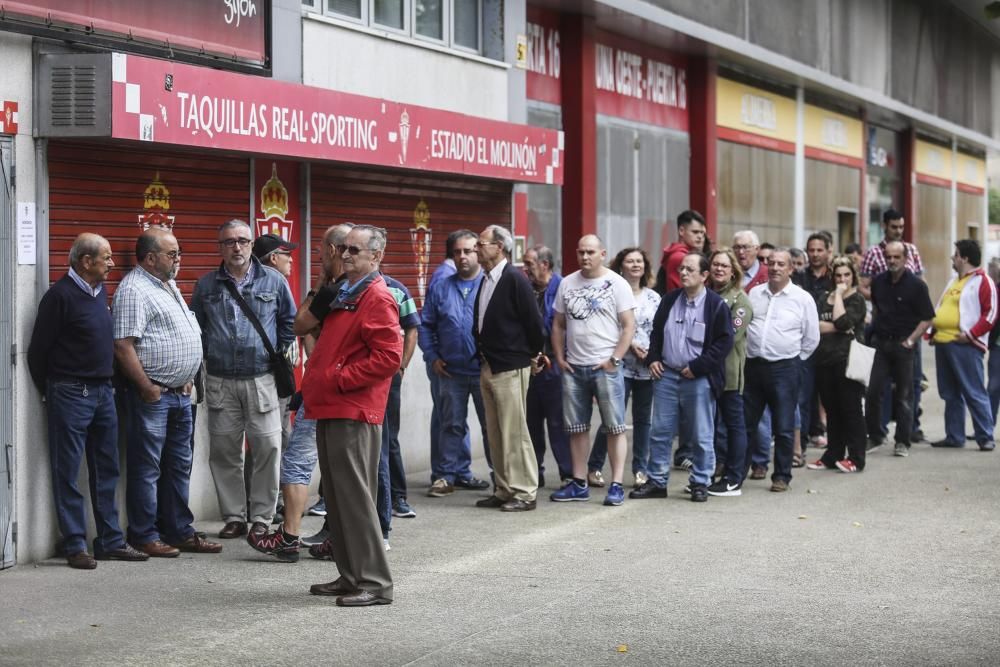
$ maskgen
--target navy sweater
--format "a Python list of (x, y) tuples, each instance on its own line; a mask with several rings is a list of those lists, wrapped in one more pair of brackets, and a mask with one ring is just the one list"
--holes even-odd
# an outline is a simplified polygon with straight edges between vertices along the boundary
[(108, 306), (107, 293), (103, 285), (96, 298), (86, 294), (67, 273), (48, 290), (41, 300), (28, 351), (29, 370), (37, 387), (44, 393), (46, 378), (50, 376), (62, 376), (104, 380), (111, 379), (113, 372), (113, 322)]
[[(712, 391), (716, 398), (720, 397), (725, 387), (725, 360), (734, 343), (734, 333), (729, 308), (717, 293), (706, 287), (707, 292), (704, 304), (705, 336), (701, 355), (687, 365), (695, 377), (708, 377)], [(664, 328), (671, 309), (679, 297), (684, 294), (683, 288), (668, 292), (661, 301), (654, 318), (649, 351), (645, 361), (647, 366), (657, 361), (662, 362), (664, 335)]]

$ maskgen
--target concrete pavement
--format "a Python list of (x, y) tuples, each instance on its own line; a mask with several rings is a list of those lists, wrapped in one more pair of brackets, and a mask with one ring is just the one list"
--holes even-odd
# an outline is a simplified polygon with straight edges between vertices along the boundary
[[(972, 444), (964, 450), (935, 450), (921, 443), (907, 459), (893, 458), (890, 445), (873, 452), (863, 474), (797, 470), (788, 494), (770, 494), (767, 482), (747, 481), (743, 496), (692, 504), (681, 491), (685, 475), (673, 472), (668, 500), (627, 500), (621, 508), (602, 507), (603, 489), (589, 503), (551, 504), (546, 489), (535, 512), (511, 515), (472, 507), (479, 493), (463, 491), (443, 499), (426, 498), (424, 477), (414, 481), (410, 499), (419, 517), (394, 520), (390, 560), (396, 583), (394, 605), (362, 609), (338, 609), (331, 598), (309, 596), (308, 585), (337, 578), (334, 564), (305, 558), (297, 564), (281, 563), (253, 551), (244, 541), (227, 541), (223, 554), (134, 563), (101, 562), (96, 572), (73, 571), (56, 559), (0, 573), (0, 664), (322, 664), (451, 665), (584, 664), (953, 665), (1000, 664), (1000, 588), (997, 561), (1000, 542), (1000, 452), (980, 453)], [(925, 405), (927, 435), (941, 438), (941, 406), (932, 387)], [(198, 524), (211, 533), (222, 527), (218, 521)], [(306, 530), (317, 529), (320, 519), (308, 518)]]

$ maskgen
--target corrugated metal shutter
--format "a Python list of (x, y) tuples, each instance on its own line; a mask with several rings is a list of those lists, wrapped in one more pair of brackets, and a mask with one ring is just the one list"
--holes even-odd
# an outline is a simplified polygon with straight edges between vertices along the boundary
[(11, 137), (0, 137), (0, 284), (9, 287), (0, 291), (0, 569), (14, 566), (15, 559), (13, 526), (13, 488), (14, 462), (13, 365), (9, 354), (14, 341), (14, 324), (13, 291), (16, 243), (14, 238), (12, 164), (13, 143)]
[(190, 298), (196, 278), (218, 266), (220, 259), (217, 242), (217, 227), (233, 217), (247, 220), (250, 207), (250, 161), (245, 159), (178, 151), (153, 150), (144, 146), (121, 146), (87, 142), (53, 141), (49, 145), (50, 213), (49, 281), (56, 281), (68, 268), (68, 253), (74, 239), (80, 232), (91, 231), (106, 237), (112, 245), (116, 266), (109, 278), (109, 293), (135, 264), (134, 253), (135, 241), (142, 229), (140, 221), (158, 215), (172, 217), (173, 231), (184, 253), (178, 284), (185, 297)]
[[(389, 236), (384, 271), (406, 285), (422, 307), (422, 284), (444, 258), (444, 245), (448, 234), (465, 227), (479, 234), (488, 225), (495, 224), (511, 228), (511, 183), (485, 180), (449, 178), (445, 176), (314, 164), (311, 170), (311, 227), (313, 280), (318, 276), (320, 264), (317, 251), (325, 231), (332, 224), (348, 221), (358, 224), (372, 224), (387, 228)], [(418, 230), (425, 221), (430, 232), (429, 254), (422, 259), (418, 255), (419, 240), (425, 238), (425, 232)]]

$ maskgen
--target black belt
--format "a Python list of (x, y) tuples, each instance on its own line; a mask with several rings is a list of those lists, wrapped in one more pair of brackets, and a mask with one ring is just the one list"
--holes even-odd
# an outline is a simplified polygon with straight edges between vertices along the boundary
[(92, 384), (106, 384), (110, 382), (112, 378), (90, 377), (63, 375), (51, 375), (47, 377), (47, 382), (58, 383), (69, 383)]
[(151, 380), (153, 384), (158, 386), (162, 388), (165, 393), (172, 393), (183, 394), (186, 385), (175, 387), (171, 387), (161, 382), (155, 380)]

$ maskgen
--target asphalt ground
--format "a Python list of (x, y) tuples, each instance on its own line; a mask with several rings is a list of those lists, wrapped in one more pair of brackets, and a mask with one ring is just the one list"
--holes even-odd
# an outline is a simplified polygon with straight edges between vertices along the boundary
[[(412, 475), (410, 501), (419, 516), (395, 520), (389, 557), (396, 584), (393, 605), (358, 609), (336, 608), (332, 598), (309, 596), (309, 585), (337, 578), (335, 564), (307, 557), (292, 565), (255, 552), (242, 540), (227, 541), (221, 555), (189, 555), (140, 563), (101, 562), (96, 571), (75, 571), (56, 558), (0, 573), (0, 665), (194, 664), (469, 665), (757, 664), (778, 665), (1000, 665), (1000, 582), (997, 564), (1000, 542), (1000, 452), (982, 453), (971, 443), (963, 450), (939, 450), (919, 443), (908, 458), (893, 457), (890, 445), (871, 452), (867, 469), (859, 474), (796, 469), (789, 493), (769, 493), (769, 481), (746, 481), (743, 496), (692, 504), (682, 492), (686, 474), (673, 471), (667, 499), (627, 500), (622, 507), (602, 507), (603, 490), (597, 490), (589, 503), (552, 503), (543, 489), (536, 512), (508, 514), (472, 506), (483, 493), (460, 491), (445, 499), (426, 498), (426, 476)], [(941, 405), (932, 386), (925, 400), (924, 430), (934, 439), (941, 437)], [(197, 526), (214, 534), (222, 523), (206, 521)], [(304, 520), (308, 533), (320, 527), (320, 518)]]

